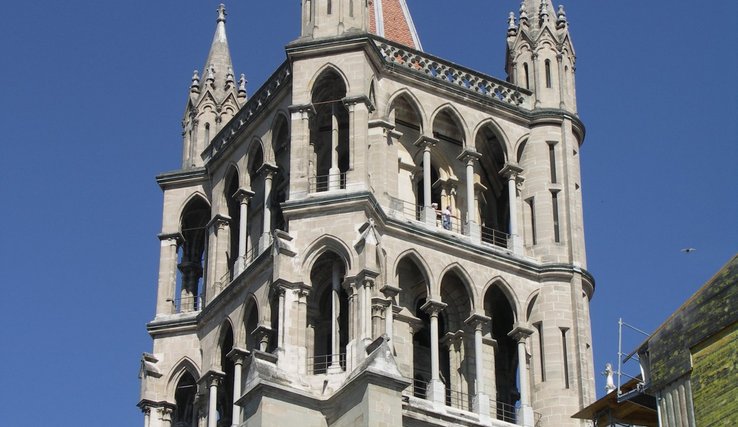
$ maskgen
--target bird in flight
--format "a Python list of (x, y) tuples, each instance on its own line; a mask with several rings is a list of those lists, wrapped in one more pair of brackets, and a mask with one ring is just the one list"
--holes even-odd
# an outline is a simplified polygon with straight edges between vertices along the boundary
[(690, 247), (682, 249), (681, 248), (681, 252), (686, 253), (688, 254), (696, 251), (697, 249), (695, 248)]

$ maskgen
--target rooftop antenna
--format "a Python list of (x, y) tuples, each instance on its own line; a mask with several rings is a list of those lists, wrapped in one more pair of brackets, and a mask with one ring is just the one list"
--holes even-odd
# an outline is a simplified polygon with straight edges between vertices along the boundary
[(640, 360), (637, 354), (637, 348), (628, 354), (624, 354), (622, 346), (623, 334), (623, 328), (625, 327), (638, 333), (639, 333), (648, 338), (651, 335), (638, 328), (624, 322), (622, 318), (619, 318), (618, 325), (619, 325), (618, 342), (618, 358), (617, 381), (617, 395), (618, 397), (622, 395), (621, 387), (622, 383), (622, 377), (623, 375), (631, 379), (637, 379), (637, 378), (622, 372), (622, 365), (632, 358), (640, 362)]

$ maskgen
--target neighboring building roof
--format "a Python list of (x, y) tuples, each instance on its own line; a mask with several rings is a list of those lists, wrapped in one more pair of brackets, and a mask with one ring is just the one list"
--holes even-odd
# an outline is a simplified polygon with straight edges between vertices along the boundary
[(691, 348), (738, 321), (738, 255), (736, 255), (701, 288), (665, 321), (638, 349), (639, 355), (648, 352), (647, 359), (650, 361), (646, 388), (659, 390), (691, 370)]
[[(656, 402), (653, 397), (641, 394), (637, 395), (632, 399), (619, 402), (617, 393), (613, 391), (571, 417), (585, 420), (596, 421), (596, 425), (601, 426), (615, 425), (615, 423), (627, 424), (648, 427), (658, 427), (658, 419), (656, 411)], [(637, 389), (638, 383), (642, 382), (639, 377), (622, 385), (621, 389), (624, 394)]]

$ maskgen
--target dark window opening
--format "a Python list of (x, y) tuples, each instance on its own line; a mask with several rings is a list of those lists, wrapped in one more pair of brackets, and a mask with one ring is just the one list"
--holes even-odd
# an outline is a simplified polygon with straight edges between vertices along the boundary
[(541, 381), (544, 382), (546, 381), (545, 358), (544, 346), (544, 342), (543, 331), (541, 322), (534, 323), (534, 326), (538, 334), (539, 348), (539, 357), (541, 377)]
[(550, 169), (551, 183), (557, 183), (556, 159), (555, 152), (555, 148), (556, 142), (548, 142), (549, 155)]
[(566, 336), (568, 329), (564, 328), (561, 329), (562, 337), (563, 358), (564, 376), (565, 388), (568, 389), (570, 388), (569, 377), (568, 356), (567, 341)]
[(552, 194), (553, 223), (554, 227), (554, 239), (556, 243), (560, 243), (561, 239), (560, 238), (559, 212), (558, 201), (558, 191), (554, 191)]

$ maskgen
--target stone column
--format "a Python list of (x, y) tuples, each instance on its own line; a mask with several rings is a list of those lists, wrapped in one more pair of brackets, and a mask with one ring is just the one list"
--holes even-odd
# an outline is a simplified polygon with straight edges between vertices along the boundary
[(331, 318), (331, 364), (329, 367), (329, 371), (341, 371), (340, 360), (340, 334), (340, 285), (340, 265), (335, 261), (332, 265)]
[(440, 381), (439, 346), (438, 315), (448, 305), (439, 301), (429, 300), (420, 308), (430, 315), (431, 349), (431, 379), (427, 395), (430, 400), (438, 404), (445, 405), (445, 385)]
[(144, 414), (144, 427), (150, 427), (150, 421), (151, 409), (150, 407), (146, 407), (141, 409)]
[(271, 214), (272, 188), (273, 175), (278, 169), (274, 166), (266, 163), (260, 168), (259, 173), (264, 175), (263, 227), (260, 240), (258, 254), (262, 253), (271, 243)]
[(247, 351), (239, 348), (233, 348), (227, 356), (234, 362), (234, 382), (232, 416), (232, 427), (238, 427), (241, 422), (241, 406), (235, 403), (240, 399), (242, 391), (241, 388), (243, 364), (247, 355)]
[(519, 377), (518, 381), (520, 390), (520, 401), (521, 405), (519, 417), (519, 424), (525, 427), (533, 427), (534, 423), (533, 411), (531, 405), (530, 387), (528, 377), (526, 341), (529, 336), (533, 334), (533, 330), (522, 324), (516, 324), (513, 329), (508, 335), (517, 341), (518, 363), (518, 367)]
[(291, 164), (292, 172), (290, 179), (289, 199), (299, 198), (310, 192), (310, 182), (313, 178), (314, 173), (311, 168), (312, 148), (310, 117), (314, 114), (315, 110), (312, 104), (294, 105), (288, 107), (291, 115), (290, 156), (292, 160)]
[(336, 108), (336, 101), (331, 106), (331, 166), (329, 170), (328, 191), (340, 189), (340, 174), (338, 150), (339, 140), (339, 126)]
[(217, 395), (218, 387), (221, 381), (222, 374), (218, 373), (211, 372), (207, 380), (208, 382), (209, 395), (208, 408), (208, 422), (207, 427), (217, 427), (218, 416), (217, 409)]
[(285, 333), (286, 327), (285, 323), (286, 315), (286, 289), (280, 286), (275, 290), (278, 294), (278, 315), (279, 317), (278, 322), (277, 341), (276, 345), (277, 349), (284, 349), (285, 345)]
[(240, 188), (235, 195), (240, 204), (239, 242), (238, 249), (238, 260), (235, 268), (236, 270), (235, 275), (239, 274), (243, 271), (250, 260), (246, 260), (248, 232), (248, 207), (251, 199), (255, 193), (249, 189)]
[(399, 293), (401, 289), (397, 287), (389, 285), (384, 285), (380, 290), (384, 295), (387, 299), (389, 303), (386, 308), (385, 318), (386, 326), (386, 332), (385, 332), (390, 339), (390, 344), (394, 348), (393, 338), (394, 336), (394, 314), (393, 310), (394, 304), (394, 299)]
[(518, 208), (517, 187), (518, 181), (522, 179), (520, 175), (523, 169), (514, 164), (507, 163), (501, 172), (508, 180), (508, 193), (509, 201), (510, 223), (510, 241), (508, 244), (508, 249), (511, 249), (516, 255), (522, 255), (522, 240), (519, 231), (517, 206)]
[(177, 251), (179, 244), (183, 239), (178, 232), (173, 234), (161, 234), (158, 236), (160, 240), (160, 258), (158, 280), (157, 305), (156, 313), (163, 315), (173, 314), (175, 311), (175, 299), (177, 256)]
[(473, 314), (464, 322), (469, 326), (473, 328), (474, 332), (475, 378), (474, 394), (472, 403), (473, 409), (482, 419), (487, 420), (490, 418), (490, 414), (489, 395), (486, 394), (486, 388), (484, 378), (483, 342), (482, 337), (484, 325), (490, 322), (492, 318), (478, 314)]
[(436, 214), (435, 209), (432, 208), (431, 191), (432, 182), (431, 181), (431, 170), (432, 166), (431, 149), (438, 141), (436, 139), (425, 136), (421, 136), (415, 143), (416, 146), (423, 148), (423, 196), (424, 204), (423, 208), (425, 213), (424, 218), (426, 224), (430, 224), (435, 226), (436, 218)]
[(481, 154), (469, 148), (463, 150), (457, 159), (466, 163), (466, 175), (465, 179), (466, 195), (466, 233), (474, 241), (481, 241), (481, 230), (477, 213), (477, 205), (475, 195), (474, 164), (481, 156)]
[(384, 322), (384, 334), (386, 334), (387, 326), (385, 316), (388, 311), (387, 306), (391, 305), (391, 301), (380, 297), (373, 297), (371, 300), (371, 325), (369, 338), (373, 340), (383, 335), (382, 328)]
[(364, 278), (361, 282), (362, 297), (361, 322), (360, 340), (368, 340), (371, 336), (371, 290), (374, 285), (374, 280), (370, 278)]

